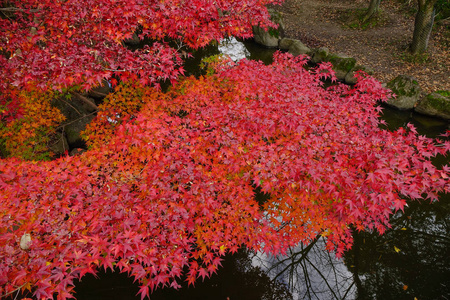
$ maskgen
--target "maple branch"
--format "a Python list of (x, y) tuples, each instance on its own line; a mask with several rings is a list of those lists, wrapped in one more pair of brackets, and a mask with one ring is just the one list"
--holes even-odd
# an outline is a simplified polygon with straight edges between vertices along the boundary
[(95, 110), (94, 112), (87, 114), (79, 118), (73, 120), (73, 121), (66, 123), (63, 124), (57, 127), (56, 128), (56, 129), (63, 128), (68, 125), (76, 122), (80, 120), (96, 113), (97, 113)]
[(123, 69), (119, 69), (103, 68), (103, 69), (107, 71), (118, 72), (125, 72), (137, 70), (141, 70), (143, 68), (141, 67), (137, 67), (135, 68)]
[(56, 100), (62, 101), (73, 109), (80, 115), (82, 115), (82, 113), (76, 108), (67, 101), (63, 99), (61, 97)]
[(409, 234), (414, 235), (422, 235), (424, 238), (429, 237), (431, 240), (436, 241), (437, 239), (441, 239), (445, 240), (443, 243), (447, 243), (445, 241), (450, 242), (450, 238), (442, 235), (428, 233), (423, 231), (417, 230), (412, 229), (412, 230), (408, 232)]
[(106, 93), (102, 93), (97, 91), (91, 90), (89, 92), (97, 95), (102, 97), (106, 97), (108, 95)]
[[(59, 138), (52, 142), (49, 142), (48, 145), (51, 146), (57, 145), (58, 142), (62, 141), (63, 149), (65, 151), (69, 149), (66, 149), (64, 141), (64, 127), (61, 129), (63, 129), (61, 133)], [(56, 136), (56, 132), (54, 135)]]
[(32, 13), (37, 12), (40, 10), (38, 9), (33, 9), (27, 10), (15, 7), (6, 7), (4, 8), (0, 8), (0, 11), (11, 12), (19, 12), (17, 11), (24, 12), (28, 12)]
[(89, 106), (97, 111), (98, 111), (98, 106), (96, 105), (91, 101), (87, 98), (80, 94), (75, 92), (70, 93), (75, 96), (80, 100), (82, 101)]
[(1, 295), (0, 294), (0, 298), (3, 298), (9, 295), (14, 293), (14, 292), (18, 291), (27, 284), (25, 282), (24, 284), (18, 287), (14, 290), (5, 294)]

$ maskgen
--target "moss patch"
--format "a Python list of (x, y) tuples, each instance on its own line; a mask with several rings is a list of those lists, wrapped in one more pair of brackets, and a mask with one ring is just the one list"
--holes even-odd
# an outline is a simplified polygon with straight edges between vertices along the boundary
[(348, 72), (356, 65), (356, 59), (351, 57), (343, 57), (335, 54), (331, 54), (325, 59), (330, 62), (331, 62), (334, 68), (334, 69), (341, 70)]
[(445, 90), (442, 90), (435, 92), (445, 97), (450, 97), (450, 91)]
[(410, 97), (420, 92), (420, 87), (418, 86), (418, 82), (415, 80), (411, 80), (410, 85), (406, 78), (398, 77), (393, 80), (387, 83), (387, 87), (393, 91), (397, 96), (405, 96)]
[(447, 114), (450, 114), (450, 100), (446, 97), (440, 96), (440, 94), (434, 93), (427, 95), (426, 99), (427, 101), (428, 106), (432, 107), (438, 111), (443, 112)]

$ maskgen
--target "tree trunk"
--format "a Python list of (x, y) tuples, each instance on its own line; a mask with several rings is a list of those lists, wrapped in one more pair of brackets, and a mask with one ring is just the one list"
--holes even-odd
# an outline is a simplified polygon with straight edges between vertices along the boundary
[(435, 12), (434, 6), (437, 0), (418, 0), (419, 8), (415, 20), (413, 38), (412, 42), (410, 46), (410, 52), (413, 54), (417, 54), (425, 52), (427, 50), (429, 38), (431, 33), (432, 27), (434, 22)]
[(378, 13), (381, 0), (371, 0), (369, 6), (369, 7), (362, 21), (363, 23), (370, 19), (373, 16)]

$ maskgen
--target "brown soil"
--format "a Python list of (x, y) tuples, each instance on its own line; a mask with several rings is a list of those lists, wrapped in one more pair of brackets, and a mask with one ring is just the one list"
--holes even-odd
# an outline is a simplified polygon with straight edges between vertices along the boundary
[[(381, 6), (381, 13), (374, 22), (373, 26), (364, 30), (360, 28), (354, 29), (350, 28), (349, 24), (357, 22), (356, 11), (366, 9), (369, 1), (355, 0), (285, 0), (284, 5), (275, 8), (282, 13), (286, 37), (298, 39), (311, 48), (325, 47), (334, 53), (342, 53), (355, 58), (357, 63), (368, 67), (374, 71), (374, 76), (382, 82), (386, 82), (401, 74), (411, 75), (416, 78), (422, 88), (427, 92), (442, 90), (450, 90), (450, 32), (444, 25), (436, 26), (433, 30), (429, 43), (426, 62), (423, 61), (424, 56), (417, 58), (412, 62), (413, 58), (408, 55), (407, 48), (412, 39), (414, 23), (414, 15), (411, 11), (411, 6), (407, 6), (399, 0), (382, 1)], [(412, 1), (411, 5), (414, 5), (416, 1)]]

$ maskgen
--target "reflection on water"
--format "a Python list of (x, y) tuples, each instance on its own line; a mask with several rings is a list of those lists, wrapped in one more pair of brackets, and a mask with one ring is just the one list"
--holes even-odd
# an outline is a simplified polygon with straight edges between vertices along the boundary
[(382, 113), (382, 117), (388, 124), (387, 129), (394, 130), (400, 127), (406, 127), (408, 123), (412, 124), (416, 127), (419, 134), (434, 138), (444, 133), (446, 129), (450, 129), (448, 122), (444, 120), (423, 115), (416, 113), (412, 111), (403, 111), (384, 106)]
[(450, 299), (450, 206), (449, 197), (442, 197), (438, 203), (420, 203), (416, 201), (410, 203), (403, 213), (396, 214), (391, 220), (392, 228), (381, 237), (377, 234), (364, 232), (355, 234), (355, 245), (345, 256), (347, 266), (355, 275), (355, 282), (357, 286), (357, 299)]
[(306, 247), (302, 245), (288, 251), (288, 255), (281, 257), (268, 257), (262, 254), (254, 255), (252, 264), (262, 267), (271, 278), (279, 281), (286, 285), (290, 290), (294, 299), (355, 299), (355, 287), (353, 279), (353, 275), (347, 268), (343, 260), (338, 260), (333, 253), (325, 252), (325, 241), (321, 237)]
[(392, 228), (383, 235), (366, 232), (354, 233), (355, 242), (351, 250), (346, 253), (343, 259), (339, 260), (333, 255), (324, 250), (324, 242), (320, 239), (311, 248), (300, 246), (290, 251), (290, 255), (285, 257), (269, 258), (259, 254), (253, 258), (253, 264), (260, 266), (274, 279), (278, 279), (289, 287), (294, 299), (316, 299), (320, 300), (335, 299), (384, 299), (388, 300), (407, 299), (450, 299), (450, 195), (443, 195), (439, 202), (429, 203), (414, 201), (409, 204), (404, 213), (399, 212), (391, 218)]
[(238, 61), (244, 58), (250, 57), (250, 53), (247, 49), (243, 43), (239, 42), (236, 38), (232, 37), (230, 38), (225, 39), (219, 43), (218, 48), (219, 52), (229, 57), (234, 61)]
[[(354, 232), (354, 247), (344, 255), (344, 259), (339, 260), (325, 251), (319, 240), (303, 257), (302, 246), (292, 251), (291, 257), (267, 258), (260, 256), (253, 261), (265, 268), (273, 278), (277, 277), (289, 286), (294, 299), (354, 299), (358, 300), (375, 299), (397, 300), (408, 299), (439, 299), (446, 300), (450, 298), (450, 194), (440, 195), (440, 200), (435, 203), (411, 201), (403, 212), (396, 213), (391, 219), (392, 228), (383, 235), (367, 232)], [(385, 106), (382, 116), (391, 131), (410, 123), (415, 126), (419, 134), (434, 137), (441, 135), (449, 126), (449, 122), (407, 111), (399, 111)], [(442, 157), (435, 158), (434, 163), (444, 164), (449, 162), (449, 158)]]
[(198, 76), (203, 74), (203, 70), (199, 68), (199, 66), (203, 58), (215, 55), (222, 54), (230, 57), (234, 62), (244, 58), (261, 61), (267, 65), (273, 63), (273, 53), (277, 50), (271, 49), (263, 48), (250, 40), (240, 41), (233, 37), (231, 37), (217, 44), (212, 44), (208, 46), (192, 51), (192, 57), (187, 58), (184, 63), (185, 75), (189, 76), (190, 75)]
[[(354, 247), (340, 260), (324, 250), (323, 242), (320, 238), (310, 247), (301, 246), (291, 250), (289, 257), (268, 258), (262, 255), (250, 255), (243, 250), (236, 255), (227, 257), (217, 275), (196, 284), (195, 288), (186, 286), (178, 291), (167, 289), (158, 290), (152, 294), (151, 300), (166, 299), (246, 299), (318, 299), (322, 300), (335, 299), (355, 299), (359, 300), (372, 299), (400, 300), (405, 299), (450, 299), (450, 196), (445, 194), (437, 203), (422, 203), (415, 201), (409, 204), (404, 213), (398, 212), (392, 219), (392, 229), (380, 236), (376, 233), (361, 232), (354, 235), (355, 241)], [(102, 273), (99, 280), (87, 275), (76, 287), (77, 299), (141, 299), (136, 294), (139, 287), (123, 274)], [(233, 38), (218, 45), (197, 50), (194, 56), (186, 61), (186, 75), (200, 75), (201, 71), (198, 67), (202, 57), (223, 53), (235, 60), (245, 57), (250, 59), (261, 60), (267, 64), (271, 63), (274, 50), (262, 48), (251, 42), (240, 42)], [(416, 114), (409, 111), (400, 111), (385, 107), (383, 117), (391, 130), (410, 123), (416, 126), (420, 134), (435, 137), (444, 132), (449, 126), (448, 122)]]

